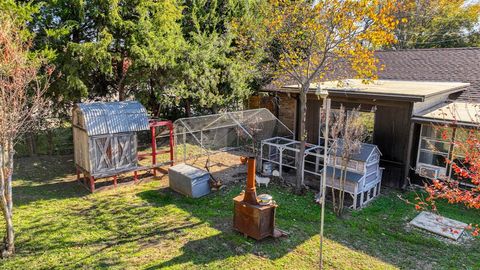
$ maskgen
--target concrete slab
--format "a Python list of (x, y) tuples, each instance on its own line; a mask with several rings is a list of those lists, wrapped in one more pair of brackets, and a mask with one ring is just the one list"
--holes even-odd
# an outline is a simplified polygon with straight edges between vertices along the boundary
[(468, 225), (464, 223), (451, 219), (440, 216), (429, 212), (423, 211), (409, 223), (414, 226), (428, 231), (450, 239), (457, 241), (463, 233), (465, 229)]

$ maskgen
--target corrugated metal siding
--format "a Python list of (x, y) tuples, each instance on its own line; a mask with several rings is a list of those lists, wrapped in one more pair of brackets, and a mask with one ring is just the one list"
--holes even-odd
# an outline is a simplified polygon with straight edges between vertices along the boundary
[(77, 104), (83, 114), (85, 121), (85, 127), (89, 136), (105, 134), (114, 134), (124, 132), (131, 132), (135, 131), (146, 130), (149, 128), (147, 112), (145, 108), (138, 102), (134, 101), (128, 101), (124, 102), (116, 102), (104, 103), (100, 102), (92, 103), (83, 103)]

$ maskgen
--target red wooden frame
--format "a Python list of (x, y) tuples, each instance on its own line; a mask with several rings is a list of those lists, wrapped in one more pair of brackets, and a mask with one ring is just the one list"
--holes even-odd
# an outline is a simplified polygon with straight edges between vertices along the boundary
[[(173, 166), (174, 159), (174, 155), (173, 151), (174, 147), (173, 128), (173, 124), (172, 121), (168, 120), (159, 121), (157, 120), (150, 120), (151, 142), (151, 146), (152, 152), (149, 154), (142, 154), (137, 156), (142, 157), (150, 155), (151, 155), (152, 159), (152, 166), (154, 166), (158, 163), (156, 161), (156, 156), (159, 154), (170, 153), (170, 165)], [(156, 136), (156, 128), (158, 127), (167, 127), (169, 130), (169, 138), (170, 136), (169, 143), (169, 150), (157, 151)], [(153, 170), (154, 176), (156, 176), (156, 171), (158, 170), (154, 167)]]
[[(157, 177), (157, 171), (159, 166), (170, 163), (170, 166), (173, 166), (174, 162), (174, 144), (173, 129), (173, 125), (172, 121), (168, 120), (157, 120), (151, 119), (149, 122), (150, 131), (151, 135), (151, 153), (137, 154), (137, 157), (140, 158), (144, 157), (151, 156), (152, 162), (151, 166), (143, 167), (139, 167), (136, 169), (132, 170), (134, 174), (134, 184), (138, 183), (138, 170), (143, 170), (147, 168), (153, 169), (153, 175)], [(77, 181), (87, 188), (92, 194), (95, 190), (95, 177), (89, 174), (82, 168), (76, 166)], [(156, 130), (157, 127), (167, 127), (169, 130), (169, 149), (167, 150), (157, 151)], [(165, 153), (170, 153), (170, 161), (165, 163), (157, 164), (157, 155)], [(113, 174), (113, 182), (115, 189), (117, 185), (118, 176)], [(84, 174), (82, 178), (80, 178), (80, 173)]]

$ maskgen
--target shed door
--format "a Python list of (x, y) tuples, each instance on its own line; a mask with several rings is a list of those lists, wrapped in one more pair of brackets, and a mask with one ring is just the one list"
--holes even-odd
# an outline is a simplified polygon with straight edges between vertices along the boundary
[(136, 147), (137, 149), (136, 140), (136, 133), (122, 133), (124, 134), (105, 135), (92, 137), (91, 139), (93, 151), (92, 160), (92, 173), (97, 174), (101, 173), (104, 174), (113, 173), (118, 170), (124, 169), (137, 166)]
[(99, 136), (91, 138), (92, 146), (93, 150), (92, 161), (92, 172), (94, 173), (103, 172), (107, 172), (115, 169), (114, 151), (113, 138), (109, 134), (104, 136)]
[(118, 136), (114, 137), (115, 141), (115, 163), (116, 169), (122, 169), (137, 166), (136, 149), (136, 134), (123, 134)]

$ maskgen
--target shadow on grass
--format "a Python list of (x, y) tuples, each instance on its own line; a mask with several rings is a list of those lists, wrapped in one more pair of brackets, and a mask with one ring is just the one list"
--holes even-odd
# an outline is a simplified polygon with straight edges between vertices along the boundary
[[(268, 238), (258, 241), (246, 237), (233, 229), (233, 198), (240, 193), (241, 187), (233, 186), (219, 192), (213, 193), (204, 197), (195, 199), (185, 197), (167, 188), (162, 188), (158, 190), (151, 190), (142, 192), (137, 195), (154, 206), (163, 207), (168, 204), (172, 204), (189, 213), (194, 217), (199, 219), (210, 227), (218, 231), (217, 234), (189, 241), (181, 248), (182, 254), (167, 261), (152, 265), (147, 269), (160, 269), (186, 263), (191, 263), (195, 265), (203, 265), (218, 261), (222, 261), (232, 257), (250, 254), (261, 258), (276, 259), (282, 257), (318, 233), (316, 224), (317, 216), (315, 207), (308, 208), (303, 205), (306, 201), (300, 199), (296, 196), (275, 187), (267, 189), (263, 188), (258, 191), (260, 193), (267, 192), (273, 195), (276, 200), (281, 203), (276, 213), (277, 227), (289, 232), (290, 236), (276, 239)], [(306, 210), (308, 215), (303, 216)]]
[[(102, 242), (100, 246), (103, 246), (94, 253), (87, 254), (84, 256), (72, 261), (70, 261), (62, 265), (62, 267), (77, 267), (81, 265), (85, 261), (93, 257), (98, 254), (106, 251), (117, 246), (122, 245), (128, 244), (134, 242), (142, 242), (146, 243), (142, 246), (146, 246), (152, 237), (164, 237), (171, 233), (175, 233), (183, 230), (190, 229), (194, 228), (202, 224), (200, 223), (192, 223), (194, 224), (189, 224), (172, 228), (159, 228), (142, 234), (138, 234), (134, 236), (130, 235), (122, 235), (120, 231), (116, 233), (120, 236), (113, 239), (109, 241)], [(105, 262), (100, 262), (96, 265), (101, 268), (106, 267), (120, 266), (122, 263), (112, 263), (105, 264)]]
[(63, 181), (64, 178), (75, 173), (74, 166), (74, 159), (72, 155), (61, 155), (57, 156), (41, 156), (17, 158), (14, 162), (14, 179), (22, 179), (22, 185), (33, 185), (41, 183), (47, 183), (53, 181)]
[[(112, 192), (100, 192), (88, 197), (88, 192), (76, 183), (71, 156), (48, 157), (17, 159), (14, 186), (15, 207), (39, 200), (40, 203), (16, 210), (16, 216), (22, 216), (21, 222), (17, 227), (19, 256), (33, 256), (33, 262), (41, 263), (42, 258), (56, 258), (63, 252), (73, 253), (66, 259), (45, 263), (44, 267), (77, 268), (126, 267), (133, 254), (154, 246), (162, 255), (141, 264), (151, 268), (181, 267), (185, 264), (192, 264), (201, 268), (208, 263), (212, 267), (221, 263), (230, 264), (229, 268), (242, 264), (245, 258), (276, 259), (281, 258), (319, 233), (319, 207), (313, 203), (313, 193), (298, 197), (281, 187), (273, 185), (258, 190), (258, 194), (270, 193), (279, 205), (277, 209), (277, 226), (290, 234), (288, 238), (256, 240), (247, 238), (232, 229), (233, 209), (233, 197), (239, 194), (243, 187), (237, 184), (226, 189), (198, 199), (187, 198), (164, 187), (166, 183), (162, 180), (162, 188), (158, 189), (157, 183), (146, 184), (133, 188), (119, 188)], [(465, 245), (450, 245), (417, 231), (408, 231), (404, 226), (417, 214), (413, 208), (397, 198), (397, 192), (383, 195), (363, 210), (348, 213), (344, 218), (335, 218), (328, 206), (325, 226), (327, 238), (349, 248), (353, 251), (340, 260), (353, 260), (363, 253), (400, 268), (419, 269), (433, 266), (437, 269), (480, 269), (479, 254), (479, 240)], [(445, 205), (444, 215), (469, 223), (478, 223), (479, 211)], [(312, 249), (311, 240), (308, 248), (301, 247), (299, 255), (309, 260), (315, 260), (318, 249)], [(163, 245), (175, 245), (164, 251)], [(168, 252), (174, 252), (180, 255), (172, 257)], [(334, 263), (340, 258), (336, 257), (330, 260)], [(413, 194), (408, 199), (413, 200)]]
[(61, 199), (77, 197), (81, 197), (88, 194), (87, 190), (77, 183), (74, 169), (73, 158), (70, 154), (65, 156), (52, 156), (30, 157), (16, 159), (14, 164), (15, 166), (14, 170), (13, 183), (14, 204), (17, 206), (25, 205), (35, 201), (42, 200)]
[[(15, 160), (13, 191), (15, 198), (15, 205), (19, 206), (40, 200), (63, 199), (87, 196), (90, 192), (87, 187), (77, 181), (73, 156), (68, 155), (62, 156), (47, 156), (27, 157), (19, 158)], [(112, 176), (107, 178), (96, 179), (96, 192), (114, 189), (113, 180)], [(118, 188), (125, 185), (133, 185), (134, 181), (133, 176), (120, 175), (118, 179)], [(151, 171), (144, 173), (139, 173), (138, 177), (139, 183), (153, 181)], [(160, 174), (166, 172), (159, 170)], [(85, 179), (86, 183), (88, 185), (87, 179)]]

